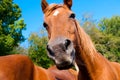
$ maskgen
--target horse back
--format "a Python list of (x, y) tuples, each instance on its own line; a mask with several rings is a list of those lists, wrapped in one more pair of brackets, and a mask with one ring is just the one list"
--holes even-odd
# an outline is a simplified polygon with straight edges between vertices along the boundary
[(0, 57), (0, 80), (33, 80), (33, 76), (32, 78), (33, 72), (33, 66), (34, 66), (32, 62), (27, 56), (19, 55), (7, 55), (9, 56), (4, 56)]

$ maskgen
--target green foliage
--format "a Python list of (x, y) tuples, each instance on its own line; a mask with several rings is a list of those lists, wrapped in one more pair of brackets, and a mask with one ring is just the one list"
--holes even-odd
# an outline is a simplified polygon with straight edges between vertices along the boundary
[(18, 46), (16, 47), (14, 47), (13, 50), (8, 53), (13, 54), (20, 54), (28, 56), (28, 49), (23, 48), (25, 47)]
[(14, 47), (19, 45), (19, 43), (23, 42), (25, 39), (22, 34), (22, 30), (24, 30), (26, 25), (25, 24), (23, 19), (19, 19), (21, 16), (21, 10), (17, 4), (14, 4), (12, 0), (1, 0), (0, 3), (0, 53), (1, 51), (0, 55), (6, 55), (11, 53), (9, 53)]
[(14, 39), (10, 37), (12, 36), (9, 35), (5, 36), (4, 34), (2, 35), (0, 35), (0, 53), (1, 51), (0, 55), (6, 55), (8, 54), (3, 52), (8, 52), (13, 49), (13, 47)]
[(28, 51), (30, 57), (34, 63), (45, 68), (51, 67), (49, 66), (54, 63), (48, 58), (46, 49), (47, 41), (48, 41), (47, 36), (45, 36), (44, 30), (41, 30), (41, 34), (42, 36), (37, 35), (39, 34), (33, 33), (31, 34), (29, 38), (29, 41), (30, 45)]
[(104, 36), (103, 41), (105, 41), (100, 44), (103, 45), (107, 48), (105, 48), (106, 51), (104, 53), (105, 56), (109, 59), (113, 61), (117, 61), (120, 62), (119, 58), (120, 60), (120, 16), (113, 16), (113, 17), (109, 19), (107, 18), (102, 19), (98, 25), (99, 27), (100, 32), (103, 33)]
[(107, 18), (102, 19), (99, 23), (97, 27), (95, 22), (92, 21), (95, 21), (90, 18), (90, 17), (86, 19), (83, 20), (87, 20), (83, 22), (83, 25), (82, 25), (85, 30), (91, 37), (91, 38), (93, 41), (95, 45), (97, 50), (107, 58), (112, 61), (115, 61), (120, 62), (120, 16), (113, 16), (113, 17), (109, 19)]
[(120, 16), (113, 16), (113, 17), (109, 19), (110, 18), (105, 18), (101, 20), (98, 26), (99, 26), (100, 30), (101, 31), (105, 33), (106, 34), (110, 34), (115, 36), (120, 37)]

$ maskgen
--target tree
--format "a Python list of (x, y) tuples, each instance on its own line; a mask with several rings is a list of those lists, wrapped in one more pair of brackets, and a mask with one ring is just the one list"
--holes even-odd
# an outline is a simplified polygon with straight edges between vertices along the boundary
[(114, 16), (111, 18), (103, 18), (100, 22), (98, 26), (99, 26), (101, 32), (104, 32), (105, 34), (109, 34), (113, 35), (117, 37), (120, 37), (120, 16)]
[(8, 52), (11, 54), (20, 54), (28, 56), (28, 49), (20, 46), (16, 46), (18, 47), (14, 47), (12, 51)]
[(48, 58), (47, 54), (46, 47), (48, 41), (47, 36), (45, 36), (44, 30), (41, 30), (40, 36), (41, 35), (40, 37), (38, 34), (34, 33), (31, 34), (29, 38), (29, 43), (30, 43), (28, 51), (30, 57), (34, 63), (45, 68), (51, 67), (49, 66), (53, 64), (53, 62)]
[(0, 3), (0, 55), (5, 55), (9, 54), (10, 51), (14, 49), (13, 48), (19, 45), (19, 43), (23, 42), (25, 39), (23, 35), (22, 34), (22, 30), (26, 30), (25, 29), (26, 24), (25, 24), (23, 19), (20, 19), (21, 15), (21, 10), (17, 4), (16, 4), (11, 0), (1, 0)]
[(104, 38), (104, 42), (102, 43), (100, 43), (106, 47), (105, 50), (106, 48), (105, 56), (109, 58), (109, 59), (113, 61), (117, 61), (120, 62), (120, 16), (114, 16), (111, 18), (106, 18), (102, 19), (98, 25), (99, 27), (100, 32), (102, 32), (105, 37)]

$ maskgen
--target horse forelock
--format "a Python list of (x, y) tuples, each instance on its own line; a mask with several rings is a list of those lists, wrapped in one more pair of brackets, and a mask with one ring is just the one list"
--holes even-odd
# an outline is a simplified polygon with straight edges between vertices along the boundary
[(92, 41), (88, 35), (87, 36), (87, 32), (86, 34), (85, 32), (82, 28), (77, 21), (75, 21), (76, 27), (76, 34), (75, 34), (77, 38), (77, 42), (76, 45), (78, 48), (79, 50), (80, 48), (80, 53), (83, 54), (85, 54), (89, 57), (93, 59), (93, 57), (95, 57), (94, 53), (98, 52), (97, 51), (93, 43), (92, 42)]
[(63, 7), (63, 5), (61, 4), (57, 5), (59, 4), (52, 4), (48, 6), (45, 10), (45, 16), (49, 16), (52, 12), (58, 8)]

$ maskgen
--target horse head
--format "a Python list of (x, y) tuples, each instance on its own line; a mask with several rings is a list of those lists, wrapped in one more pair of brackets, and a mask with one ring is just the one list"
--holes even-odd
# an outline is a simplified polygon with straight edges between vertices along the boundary
[(57, 68), (62, 69), (67, 69), (71, 67), (74, 63), (75, 59), (75, 47), (74, 49), (76, 38), (75, 34), (75, 30), (76, 30), (74, 26), (76, 26), (75, 21), (75, 14), (71, 11), (72, 1), (73, 0), (64, 0), (64, 4), (53, 4), (49, 5), (46, 1), (47, 0), (42, 0), (41, 4), (43, 13), (44, 13), (44, 22), (43, 24), (46, 29), (48, 33), (48, 36), (49, 40), (47, 46), (48, 55), (55, 63), (57, 67)]

